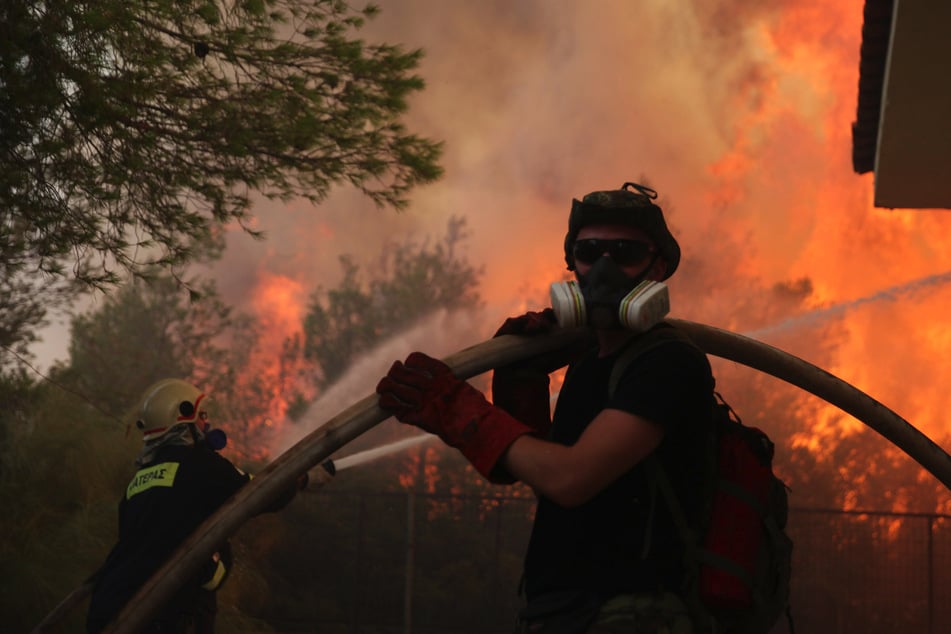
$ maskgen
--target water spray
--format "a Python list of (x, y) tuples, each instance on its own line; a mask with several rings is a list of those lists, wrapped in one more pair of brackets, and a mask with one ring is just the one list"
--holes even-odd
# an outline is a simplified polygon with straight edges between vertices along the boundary
[(310, 485), (320, 487), (331, 481), (339, 470), (337, 466), (333, 460), (327, 459), (316, 468), (308, 472)]
[(461, 347), (482, 341), (478, 334), (485, 321), (495, 321), (483, 316), (481, 311), (454, 311), (438, 310), (419, 320), (417, 325), (379, 342), (371, 349), (363, 352), (354, 358), (347, 369), (312, 402), (293, 425), (283, 425), (274, 436), (268, 449), (269, 456), (280, 456), (307, 435), (324, 424), (329, 416), (342, 410), (366, 395), (373, 387), (377, 379), (386, 373), (395, 359), (401, 359), (414, 350), (425, 350), (431, 356), (441, 358), (457, 351)]
[[(761, 339), (787, 330), (805, 326), (840, 315), (851, 309), (870, 303), (896, 300), (900, 297), (951, 283), (951, 271), (923, 277), (903, 284), (892, 286), (865, 297), (810, 311), (744, 334), (752, 339)], [(619, 319), (626, 327), (639, 332), (645, 330), (665, 317), (669, 311), (670, 304), (667, 288), (664, 284), (645, 280), (632, 291), (619, 310)], [(580, 326), (586, 323), (584, 300), (575, 282), (551, 284), (551, 301), (559, 323), (564, 327)], [(436, 436), (424, 434), (394, 442), (333, 461), (327, 460), (332, 469), (330, 475), (348, 468), (376, 460), (430, 440)], [(557, 399), (557, 393), (552, 395), (553, 402)]]
[[(142, 630), (175, 593), (200, 567), (223, 540), (231, 536), (245, 523), (280, 496), (303, 473), (324, 461), (334, 452), (391, 416), (379, 407), (377, 394), (372, 393), (342, 411), (302, 439), (273, 461), (224, 505), (203, 522), (166, 562), (138, 591), (103, 633), (110, 634), (129, 634)], [(533, 337), (509, 335), (494, 338), (464, 349), (443, 359), (458, 378), (467, 379), (495, 368), (565, 348), (589, 337), (589, 329), (559, 329), (543, 336)]]
[(951, 271), (924, 277), (900, 285), (896, 285), (882, 290), (868, 296), (822, 308), (817, 309), (789, 318), (777, 323), (745, 333), (745, 336), (757, 339), (763, 339), (790, 329), (808, 326), (827, 319), (841, 315), (851, 309), (870, 303), (888, 301), (895, 301), (901, 297), (918, 292), (931, 289), (951, 282)]
[[(140, 589), (105, 632), (115, 634), (139, 631), (214, 551), (220, 543), (272, 501), (302, 473), (327, 459), (330, 454), (389, 417), (378, 405), (377, 394), (371, 394), (340, 413), (285, 452), (202, 524)], [(951, 457), (930, 439), (894, 412), (848, 383), (797, 357), (761, 342), (731, 332), (692, 322), (670, 319), (671, 323), (680, 328), (707, 353), (744, 364), (798, 386), (850, 414), (884, 436), (935, 476), (945, 486), (951, 489)], [(512, 335), (500, 336), (463, 350), (444, 359), (457, 377), (465, 379), (495, 368), (574, 345), (590, 335), (590, 331), (575, 329), (558, 329), (542, 336), (528, 337)]]
[(368, 450), (349, 455), (336, 460), (328, 459), (308, 472), (309, 478), (309, 485), (307, 490), (314, 490), (321, 487), (334, 479), (337, 473), (350, 468), (368, 463), (434, 439), (437, 436), (430, 434), (423, 434), (396, 441)]
[(335, 460), (334, 464), (337, 472), (356, 466), (370, 462), (431, 440), (438, 437), (432, 434), (422, 434), (390, 443), (368, 450), (354, 454)]

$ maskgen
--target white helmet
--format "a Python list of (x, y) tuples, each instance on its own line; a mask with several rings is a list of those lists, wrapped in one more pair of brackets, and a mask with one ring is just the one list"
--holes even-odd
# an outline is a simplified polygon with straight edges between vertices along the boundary
[(204, 394), (194, 386), (180, 379), (164, 379), (150, 386), (143, 395), (139, 409), (136, 425), (143, 433), (143, 438), (146, 442), (160, 437), (176, 425), (189, 423), (196, 424), (201, 431), (206, 424), (207, 414), (203, 407)]

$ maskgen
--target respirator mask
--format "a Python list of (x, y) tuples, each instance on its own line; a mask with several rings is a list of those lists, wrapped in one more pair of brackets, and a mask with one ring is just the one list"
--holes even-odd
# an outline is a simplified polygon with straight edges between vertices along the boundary
[(218, 451), (224, 449), (227, 445), (228, 440), (225, 432), (218, 428), (206, 430), (204, 437), (204, 441), (207, 446), (213, 450)]
[[(646, 331), (664, 318), (669, 311), (669, 297), (667, 286), (663, 283), (644, 279), (653, 265), (653, 258), (645, 267), (642, 273), (633, 279), (620, 268), (635, 261), (639, 254), (627, 253), (633, 246), (644, 244), (627, 240), (578, 240), (574, 248), (575, 260), (593, 264), (585, 275), (578, 275), (578, 281), (559, 282), (551, 285), (552, 308), (561, 327), (589, 326), (600, 329), (622, 328), (638, 332)], [(639, 255), (641, 262), (648, 253)]]
[(196, 436), (194, 441), (199, 442), (203, 442), (206, 446), (215, 451), (220, 451), (226, 447), (228, 441), (226, 433), (221, 428), (212, 428), (208, 420), (208, 416), (206, 412), (200, 412), (197, 418), (197, 422), (193, 426), (193, 432)]

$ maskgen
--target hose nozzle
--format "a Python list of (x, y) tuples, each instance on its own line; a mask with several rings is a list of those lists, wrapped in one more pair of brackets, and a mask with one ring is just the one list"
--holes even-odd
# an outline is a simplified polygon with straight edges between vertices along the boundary
[(311, 473), (311, 481), (318, 486), (322, 486), (333, 479), (336, 473), (336, 467), (334, 463), (331, 459), (328, 459), (319, 464), (317, 468), (313, 469)]

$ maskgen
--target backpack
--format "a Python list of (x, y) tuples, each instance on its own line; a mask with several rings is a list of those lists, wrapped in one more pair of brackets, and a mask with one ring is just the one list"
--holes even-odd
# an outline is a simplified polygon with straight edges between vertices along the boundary
[[(708, 487), (704, 490), (701, 526), (695, 528), (690, 526), (662, 464), (655, 454), (644, 460), (652, 496), (659, 494), (668, 506), (686, 549), (684, 555), (687, 584), (682, 595), (699, 627), (705, 624), (717, 634), (766, 634), (785, 611), (791, 633), (793, 626), (788, 604), (791, 573), (792, 542), (785, 530), (788, 513), (787, 487), (772, 471), (774, 444), (762, 430), (745, 425), (717, 391), (711, 398), (711, 423), (714, 431), (709, 437), (706, 465)], [(609, 393), (613, 394), (624, 372), (633, 360), (648, 350), (671, 340), (682, 341), (696, 347), (681, 331), (663, 322), (657, 327), (633, 339), (614, 363), (609, 384)]]

